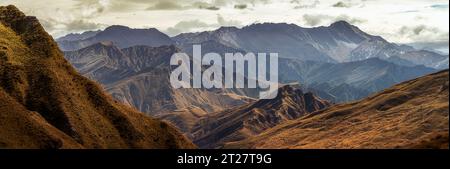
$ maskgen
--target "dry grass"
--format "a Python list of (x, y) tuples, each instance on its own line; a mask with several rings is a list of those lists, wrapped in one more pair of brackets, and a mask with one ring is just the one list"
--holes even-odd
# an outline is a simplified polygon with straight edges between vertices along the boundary
[(195, 146), (171, 126), (167, 124), (146, 116), (139, 112), (115, 102), (96, 84), (78, 74), (63, 57), (56, 44), (34, 17), (27, 17), (16, 8), (12, 6), (0, 7), (0, 98), (2, 103), (0, 107), (0, 147), (7, 148), (137, 148), (194, 148)]
[(370, 97), (354, 103), (333, 106), (322, 111), (317, 112), (312, 115), (279, 125), (259, 135), (240, 142), (229, 143), (226, 148), (292, 148), (296, 149), (301, 148), (443, 148), (448, 149), (449, 109), (449, 97), (448, 92), (449, 74), (448, 70), (441, 72), (423, 77), (400, 84)]

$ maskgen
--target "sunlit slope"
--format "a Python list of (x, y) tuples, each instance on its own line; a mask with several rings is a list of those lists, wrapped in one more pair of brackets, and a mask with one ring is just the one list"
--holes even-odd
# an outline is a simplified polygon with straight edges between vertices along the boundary
[(344, 148), (444, 148), (448, 149), (449, 109), (449, 71), (446, 70), (441, 72), (429, 75), (399, 84), (370, 97), (357, 102), (333, 106), (296, 120), (287, 122), (270, 129), (259, 135), (239, 142), (229, 143), (224, 147), (229, 148)]
[(64, 58), (53, 39), (46, 33), (35, 17), (26, 16), (14, 6), (0, 7), (0, 148), (194, 148), (194, 145), (180, 134), (171, 126), (147, 116), (130, 108), (117, 103), (104, 93), (100, 87), (91, 81), (79, 75)]

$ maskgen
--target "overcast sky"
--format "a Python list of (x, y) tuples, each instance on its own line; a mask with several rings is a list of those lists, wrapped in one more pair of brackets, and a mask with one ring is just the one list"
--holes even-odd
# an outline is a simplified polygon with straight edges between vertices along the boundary
[(326, 26), (338, 20), (345, 20), (359, 27), (364, 31), (376, 35), (380, 35), (392, 42), (401, 43), (423, 43), (448, 52), (449, 24), (449, 0), (443, 0), (302, 0), (0, 0), (0, 5), (14, 4), (27, 14), (37, 16), (46, 29), (55, 37), (59, 37), (68, 33), (102, 29), (110, 25), (124, 25), (135, 28), (146, 28), (153, 27), (172, 36), (184, 32), (214, 30), (221, 26), (235, 26), (240, 27), (254, 23), (270, 22), (281, 23), (279, 22), (293, 23), (303, 27)]

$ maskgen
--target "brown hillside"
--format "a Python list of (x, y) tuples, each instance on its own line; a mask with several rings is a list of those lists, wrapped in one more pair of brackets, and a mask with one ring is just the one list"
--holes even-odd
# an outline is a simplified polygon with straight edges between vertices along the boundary
[(270, 129), (259, 135), (239, 142), (229, 143), (225, 148), (343, 148), (443, 148), (448, 149), (449, 116), (449, 70), (440, 72), (402, 83), (370, 97), (354, 103), (333, 106), (296, 120), (287, 122)]
[(53, 39), (46, 33), (35, 17), (26, 16), (14, 6), (1, 6), (0, 11), (0, 148), (194, 148), (193, 144), (169, 125), (146, 116), (132, 109), (117, 103), (104, 93), (100, 87), (86, 78), (79, 75), (64, 58)]
[(310, 93), (305, 93), (300, 89), (287, 85), (280, 88), (277, 97), (273, 99), (261, 100), (238, 107), (229, 109), (203, 118), (195, 127), (192, 134), (194, 138), (194, 142), (200, 147), (205, 148), (219, 148), (224, 144), (228, 142), (242, 140), (260, 133), (278, 124), (301, 117), (318, 110), (328, 107), (331, 104), (319, 98)]

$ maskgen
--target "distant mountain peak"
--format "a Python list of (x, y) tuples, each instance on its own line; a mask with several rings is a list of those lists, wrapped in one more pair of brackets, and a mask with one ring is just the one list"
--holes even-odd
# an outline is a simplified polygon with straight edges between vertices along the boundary
[(131, 28), (127, 26), (121, 25), (113, 25), (111, 26), (110, 26), (106, 28), (105, 28), (103, 32), (112, 32), (125, 31), (142, 30), (156, 32), (160, 32), (160, 31), (154, 28)]
[(97, 31), (88, 31), (81, 33), (71, 33), (62, 37), (58, 38), (57, 41), (70, 41), (83, 40), (91, 37), (96, 35), (96, 34), (100, 32), (100, 30), (95, 30)]
[(156, 47), (166, 45), (171, 45), (175, 43), (170, 37), (165, 34), (154, 28), (144, 29), (136, 29), (125, 26), (119, 25), (108, 26), (105, 30), (99, 32), (92, 36), (88, 38), (75, 39), (74, 41), (59, 41), (60, 48), (64, 51), (73, 51), (101, 42), (106, 41), (110, 41), (120, 48), (125, 48), (138, 45), (143, 45), (147, 46)]
[(232, 26), (223, 26), (221, 27), (215, 31), (219, 32), (230, 32), (239, 30), (239, 28)]
[(358, 28), (357, 26), (353, 25), (346, 21), (341, 20), (333, 23), (328, 27), (335, 30), (336, 30), (340, 32), (347, 32), (345, 31), (351, 32), (355, 32), (355, 33), (367, 35), (367, 34)]
[(337, 21), (331, 24), (330, 27), (352, 27), (353, 25), (346, 21), (342, 20), (338, 21)]
[(130, 30), (131, 28), (126, 26), (120, 25), (113, 25), (111, 26), (110, 26), (104, 29), (106, 30), (103, 31), (110, 31), (125, 30)]
[(267, 22), (265, 23), (255, 23), (251, 25), (245, 27), (242, 29), (257, 30), (274, 30), (282, 28), (300, 28), (300, 27), (294, 24), (282, 23), (275, 23)]

